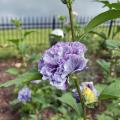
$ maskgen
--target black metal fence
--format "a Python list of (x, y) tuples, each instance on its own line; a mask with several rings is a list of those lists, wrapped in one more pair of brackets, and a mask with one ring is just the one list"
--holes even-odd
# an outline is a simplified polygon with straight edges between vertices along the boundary
[[(49, 35), (53, 29), (58, 28), (60, 28), (65, 24), (61, 21), (57, 19), (59, 18), (55, 17), (29, 17), (13, 18), (4, 17), (0, 18), (0, 44), (2, 44), (9, 43), (9, 39), (16, 39), (21, 37), (25, 31), (31, 31), (31, 30), (35, 31), (35, 32), (31, 34), (26, 38), (25, 42), (33, 44), (48, 44), (49, 40)], [(110, 25), (111, 22), (109, 21), (107, 22), (96, 29), (99, 32), (105, 32), (107, 34), (109, 30), (108, 29)], [(86, 24), (91, 18), (92, 17), (77, 17), (76, 19), (78, 24), (82, 26)], [(17, 19), (21, 21), (22, 23), (22, 25), (21, 30), (16, 30), (15, 26), (11, 23), (11, 19)], [(113, 28), (114, 28), (112, 32), (116, 30), (118, 25), (119, 26), (120, 26), (120, 22), (119, 20), (115, 20), (117, 21), (114, 21)]]

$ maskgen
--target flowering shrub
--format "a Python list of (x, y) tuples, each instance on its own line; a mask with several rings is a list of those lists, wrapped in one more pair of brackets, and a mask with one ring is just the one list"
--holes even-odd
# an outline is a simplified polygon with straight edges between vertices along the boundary
[[(52, 108), (55, 104), (55, 109), (58, 114), (55, 113), (53, 119), (57, 120), (62, 118), (66, 120), (76, 120), (80, 119), (83, 120), (87, 120), (90, 115), (93, 120), (98, 118), (98, 120), (112, 119), (116, 120), (120, 118), (120, 110), (119, 106), (120, 100), (120, 77), (119, 72), (116, 71), (116, 67), (120, 68), (118, 65), (120, 52), (119, 51), (120, 44), (115, 41), (107, 40), (107, 37), (102, 34), (102, 36), (105, 40), (104, 41), (106, 45), (107, 51), (110, 55), (107, 61), (103, 60), (98, 62), (102, 69), (105, 74), (101, 83), (105, 83), (94, 87), (93, 82), (83, 82), (80, 84), (80, 80), (76, 79), (75, 75), (74, 78), (68, 82), (69, 76), (70, 74), (83, 71), (86, 67), (87, 63), (87, 59), (85, 58), (85, 54), (87, 50), (84, 44), (78, 42), (60, 42), (51, 47), (50, 49), (46, 50), (39, 62), (37, 70), (36, 68), (25, 73), (14, 80), (9, 81), (0, 85), (0, 87), (7, 87), (13, 85), (17, 85), (17, 87), (22, 85), (26, 85), (30, 87), (21, 89), (18, 93), (18, 98), (19, 102), (25, 103), (27, 104), (21, 104), (23, 108), (21, 111), (29, 113), (29, 116), (25, 115), (25, 119), (24, 120), (28, 119), (37, 120), (43, 119), (39, 113), (44, 109), (48, 107)], [(85, 28), (85, 34), (78, 36), (81, 41), (82, 36), (83, 37), (95, 27), (100, 24), (108, 20), (116, 18), (120, 16), (120, 11), (117, 3), (109, 4), (109, 2), (102, 2), (110, 7), (110, 10), (103, 13), (95, 17)], [(91, 105), (95, 102), (101, 101), (104, 100), (109, 100), (110, 106), (108, 106), (108, 111), (104, 111), (103, 114), (97, 117), (97, 115), (90, 114), (89, 109), (89, 103)], [(75, 41), (77, 37), (75, 33), (73, 15), (72, 4), (74, 0), (61, 0), (67, 7), (69, 11), (70, 21), (70, 28), (71, 32), (72, 40)], [(42, 80), (49, 80), (50, 84), (58, 88), (56, 90), (52, 87), (47, 84), (47, 81), (41, 82), (41, 77), (40, 72), (42, 75)], [(70, 89), (64, 93), (59, 90), (58, 89), (65, 90), (68, 88), (68, 84)], [(108, 39), (111, 37), (111, 25), (109, 29)], [(68, 106), (64, 106), (62, 103), (69, 105), (69, 109), (65, 110)], [(71, 93), (71, 88), (73, 91), (73, 96)], [(74, 116), (74, 111), (77, 113)], [(76, 88), (73, 89), (73, 85)], [(32, 91), (32, 96), (30, 95)], [(71, 111), (70, 107), (73, 109)], [(94, 108), (94, 106), (91, 107)], [(119, 33), (119, 28), (118, 31)], [(27, 102), (30, 101), (32, 102)], [(16, 100), (15, 103), (16, 105)], [(73, 83), (74, 80), (74, 84)]]
[(22, 88), (18, 93), (18, 99), (19, 101), (24, 103), (30, 101), (31, 96), (31, 92), (29, 88), (25, 87), (27, 88)]
[(59, 89), (66, 90), (68, 85), (67, 79), (68, 81), (68, 75), (74, 72), (82, 71), (82, 70), (86, 68), (87, 60), (84, 56), (85, 53), (87, 49), (86, 49), (85, 45), (79, 42), (59, 42), (61, 43), (57, 43), (56, 45), (49, 49), (45, 51), (45, 52), (39, 63), (38, 68), (39, 72), (43, 75), (43, 80), (49, 80), (51, 85), (55, 86)]

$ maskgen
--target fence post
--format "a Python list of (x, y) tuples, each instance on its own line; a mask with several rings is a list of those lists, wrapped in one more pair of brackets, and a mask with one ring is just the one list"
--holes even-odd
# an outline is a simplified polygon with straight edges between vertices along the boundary
[(53, 16), (52, 25), (52, 26), (53, 31), (56, 27), (56, 21), (55, 16)]
[(110, 38), (112, 30), (113, 24), (113, 20), (111, 20), (109, 25), (108, 32), (108, 38)]

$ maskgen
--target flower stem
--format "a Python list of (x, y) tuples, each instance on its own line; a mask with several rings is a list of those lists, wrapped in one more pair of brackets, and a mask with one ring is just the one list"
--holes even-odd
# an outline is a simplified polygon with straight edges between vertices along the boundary
[(39, 113), (36, 109), (35, 118), (36, 116), (35, 120), (39, 120)]
[(72, 40), (75, 41), (75, 37), (74, 24), (72, 11), (72, 5), (67, 5), (69, 11), (70, 23), (71, 28)]
[[(80, 98), (80, 101), (82, 106), (83, 112), (83, 116), (84, 120), (86, 120), (86, 109), (85, 104), (83, 99), (82, 94), (80, 90), (79, 83), (77, 79), (74, 79), (75, 85), (77, 89), (78, 94)], [(67, 6), (69, 11), (70, 23), (71, 27), (72, 39), (74, 42), (75, 40), (75, 36), (74, 25), (72, 11), (72, 3), (67, 2)]]
[(82, 97), (82, 95), (80, 89), (79, 84), (77, 79), (74, 79), (75, 85), (77, 89), (78, 94), (80, 98), (81, 106), (82, 104), (83, 116), (84, 120), (86, 120), (86, 109), (84, 101)]

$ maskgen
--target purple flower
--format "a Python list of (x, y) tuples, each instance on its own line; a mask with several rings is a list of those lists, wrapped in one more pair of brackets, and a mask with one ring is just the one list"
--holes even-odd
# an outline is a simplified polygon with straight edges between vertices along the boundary
[[(82, 94), (85, 99), (85, 103), (88, 104), (95, 102), (96, 102), (99, 95), (99, 93), (96, 89), (93, 84), (93, 82), (84, 82), (80, 85), (80, 89)], [(73, 89), (73, 98), (74, 96), (76, 100), (79, 104), (80, 100), (78, 93), (76, 89)]]
[(30, 101), (31, 96), (31, 92), (29, 88), (25, 87), (27, 88), (22, 88), (18, 93), (18, 100), (24, 103), (28, 101)]
[(41, 59), (39, 62), (38, 66), (38, 70), (43, 76), (43, 80), (49, 80), (51, 85), (52, 85), (58, 88), (59, 89), (66, 90), (68, 85), (67, 78), (68, 80), (68, 75), (74, 72), (79, 72), (85, 69), (86, 68), (87, 60), (88, 59), (85, 59), (84, 55), (87, 49), (86, 49), (85, 45), (79, 42), (61, 42), (59, 43), (58, 43), (51, 48), (47, 50), (46, 50)]

